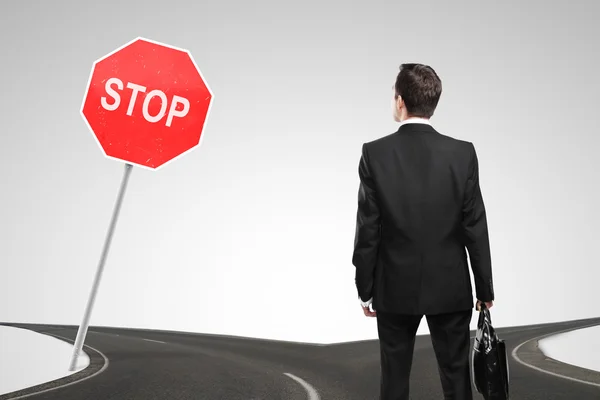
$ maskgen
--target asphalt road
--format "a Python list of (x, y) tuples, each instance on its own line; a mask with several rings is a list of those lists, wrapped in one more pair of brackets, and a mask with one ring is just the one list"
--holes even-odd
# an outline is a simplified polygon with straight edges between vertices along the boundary
[[(91, 360), (89, 367), (71, 377), (22, 391), (0, 396), (0, 400), (28, 398), (39, 400), (298, 400), (378, 400), (379, 368), (379, 350), (377, 341), (367, 341), (321, 346), (314, 345), (220, 336), (153, 331), (90, 327), (87, 336), (85, 349)], [(511, 400), (600, 400), (600, 373), (567, 365), (545, 358), (537, 348), (535, 338), (551, 333), (600, 323), (599, 319), (595, 319), (522, 327), (498, 329), (499, 336), (506, 341), (510, 354), (517, 348), (515, 356), (510, 356)], [(416, 342), (411, 380), (412, 398), (416, 400), (443, 399), (436, 363), (429, 336), (419, 336)], [(26, 324), (2, 324), (21, 327), (55, 336), (73, 343), (78, 327), (32, 325)], [(597, 351), (597, 344), (590, 344), (591, 351)], [(31, 395), (32, 391), (47, 391)], [(483, 398), (476, 394), (475, 399)]]

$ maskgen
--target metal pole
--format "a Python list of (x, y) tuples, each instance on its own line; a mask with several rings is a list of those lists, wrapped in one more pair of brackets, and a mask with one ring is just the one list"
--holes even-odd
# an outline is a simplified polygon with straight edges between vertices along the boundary
[(69, 371), (73, 371), (76, 369), (78, 358), (82, 350), (89, 324), (91, 314), (103, 271), (109, 249), (116, 224), (124, 195), (132, 168), (131, 164), (126, 163), (124, 173), (112, 217), (107, 234), (99, 263), (83, 319), (78, 331), (74, 346), (74, 350), (69, 368)]

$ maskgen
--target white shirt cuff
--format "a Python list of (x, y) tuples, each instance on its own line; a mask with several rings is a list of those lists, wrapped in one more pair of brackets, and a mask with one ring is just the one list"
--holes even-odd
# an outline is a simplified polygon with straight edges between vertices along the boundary
[(362, 306), (364, 307), (368, 307), (372, 304), (373, 298), (370, 298), (367, 302), (363, 302), (363, 301), (359, 299), (360, 301)]

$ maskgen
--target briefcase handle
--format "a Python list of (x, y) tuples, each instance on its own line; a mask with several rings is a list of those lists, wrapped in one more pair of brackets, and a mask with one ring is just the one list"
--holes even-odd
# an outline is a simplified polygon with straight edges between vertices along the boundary
[(481, 322), (482, 318), (486, 318), (485, 319), (490, 326), (491, 324), (491, 314), (489, 309), (484, 302), (481, 302), (479, 310), (480, 314), (479, 320), (481, 325)]

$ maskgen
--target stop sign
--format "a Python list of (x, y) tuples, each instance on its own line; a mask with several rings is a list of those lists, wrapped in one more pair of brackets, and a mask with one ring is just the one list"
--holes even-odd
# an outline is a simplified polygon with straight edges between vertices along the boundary
[(212, 94), (193, 58), (188, 51), (142, 38), (137, 38), (95, 62), (92, 69), (83, 102), (81, 113), (107, 157), (120, 160), (146, 168), (156, 169), (199, 145), (212, 100)]

